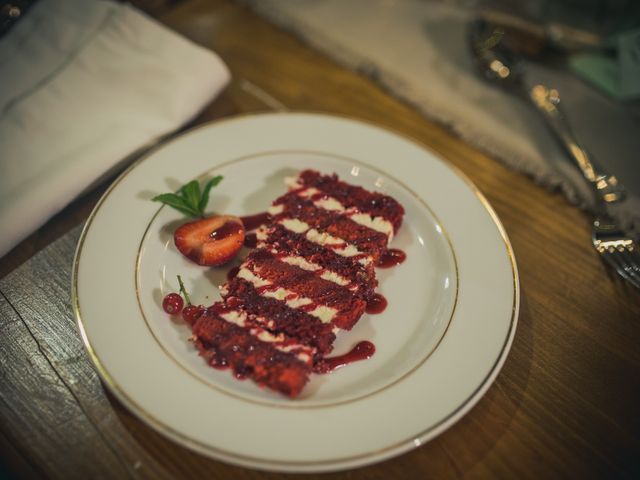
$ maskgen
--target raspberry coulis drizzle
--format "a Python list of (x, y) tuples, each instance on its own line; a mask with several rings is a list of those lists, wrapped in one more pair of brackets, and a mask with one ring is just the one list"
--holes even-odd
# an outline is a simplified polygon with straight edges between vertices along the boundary
[[(262, 225), (268, 223), (271, 217), (268, 212), (264, 212), (248, 216), (240, 217), (246, 231), (250, 231), (256, 229)], [(247, 248), (256, 248), (257, 244), (257, 235), (254, 233), (249, 233), (245, 235), (244, 244)]]
[(227, 360), (224, 356), (218, 354), (217, 352), (213, 351), (213, 355), (210, 357), (209, 361), (209, 365), (214, 368), (220, 370), (225, 370), (230, 367), (229, 366)]
[(388, 303), (385, 297), (381, 294), (375, 293), (372, 297), (367, 303), (366, 308), (366, 313), (373, 314), (378, 314), (383, 312), (386, 308)]
[(257, 244), (257, 235), (254, 233), (250, 233), (245, 235), (244, 244), (247, 248), (256, 248)]
[(240, 268), (241, 267), (237, 266), (232, 268), (227, 272), (227, 278), (229, 281), (236, 277), (239, 272)]
[(242, 225), (236, 222), (231, 221), (227, 221), (219, 227), (211, 232), (210, 237), (215, 240), (221, 240), (230, 236), (238, 234), (242, 232)]
[(253, 215), (245, 216), (240, 218), (244, 226), (246, 231), (254, 230), (261, 226), (261, 225), (265, 224), (269, 221), (270, 217), (269, 213), (264, 212)]
[(354, 346), (348, 353), (341, 355), (322, 359), (316, 366), (314, 370), (317, 373), (324, 374), (329, 373), (354, 362), (370, 358), (375, 352), (375, 345), (368, 341), (361, 341)]
[(406, 254), (402, 250), (398, 249), (386, 249), (381, 255), (377, 263), (376, 262), (376, 267), (383, 268), (389, 268), (400, 264), (406, 260)]

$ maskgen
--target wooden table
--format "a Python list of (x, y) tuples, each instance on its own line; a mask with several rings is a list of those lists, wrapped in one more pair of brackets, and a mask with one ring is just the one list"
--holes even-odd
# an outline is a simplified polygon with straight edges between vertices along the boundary
[[(384, 463), (329, 477), (354, 479), (488, 477), (527, 478), (639, 477), (640, 473), (640, 348), (640, 292), (627, 287), (607, 270), (591, 248), (588, 216), (569, 205), (561, 195), (550, 193), (473, 148), (382, 91), (373, 82), (344, 69), (243, 8), (223, 0), (191, 0), (179, 2), (138, 2), (154, 16), (189, 38), (218, 52), (233, 72), (233, 82), (194, 122), (277, 108), (335, 113), (363, 119), (408, 135), (429, 146), (469, 176), (492, 203), (510, 236), (519, 266), (522, 297), (519, 324), (512, 350), (497, 380), (474, 409), (448, 431), (422, 447)], [(71, 256), (80, 226), (109, 182), (69, 206), (0, 261), (0, 358), (2, 381), (0, 392), (0, 447), (3, 472), (23, 477), (80, 478), (280, 478), (276, 475), (231, 466), (200, 456), (169, 441), (142, 423), (105, 392), (82, 348), (69, 305), (69, 290), (65, 284), (42, 292), (43, 279), (53, 274), (68, 280)]]

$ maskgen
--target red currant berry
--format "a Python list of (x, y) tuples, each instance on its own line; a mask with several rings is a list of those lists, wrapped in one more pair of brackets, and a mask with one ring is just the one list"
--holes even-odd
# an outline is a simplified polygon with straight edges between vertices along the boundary
[(197, 305), (188, 304), (182, 312), (182, 317), (184, 321), (190, 325), (193, 325), (196, 321), (203, 313), (205, 309), (203, 305), (195, 306)]
[(175, 293), (168, 293), (164, 298), (162, 304), (164, 311), (169, 314), (174, 315), (178, 314), (182, 310), (184, 303), (182, 298), (179, 294)]

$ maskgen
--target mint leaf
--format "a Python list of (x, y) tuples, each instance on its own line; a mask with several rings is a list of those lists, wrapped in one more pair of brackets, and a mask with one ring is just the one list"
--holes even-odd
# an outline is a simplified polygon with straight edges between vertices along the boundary
[(204, 210), (209, 200), (209, 194), (211, 189), (220, 183), (223, 178), (222, 176), (217, 176), (206, 183), (202, 191), (200, 190), (200, 186), (197, 180), (193, 180), (181, 187), (177, 193), (166, 193), (158, 195), (152, 198), (153, 201), (157, 201), (165, 204), (189, 216), (196, 217), (200, 217), (204, 216)]
[(219, 184), (223, 180), (223, 176), (216, 176), (207, 182), (203, 189), (198, 208), (203, 215), (204, 211), (209, 200), (209, 194), (211, 189)]
[(201, 195), (200, 192), (200, 188), (197, 180), (194, 180), (181, 187), (180, 192), (185, 201), (190, 208), (194, 209), (194, 211), (199, 211), (199, 204)]
[(199, 212), (188, 205), (183, 198), (175, 194), (171, 193), (164, 193), (156, 196), (152, 198), (153, 201), (157, 201), (165, 204), (189, 216), (199, 216)]

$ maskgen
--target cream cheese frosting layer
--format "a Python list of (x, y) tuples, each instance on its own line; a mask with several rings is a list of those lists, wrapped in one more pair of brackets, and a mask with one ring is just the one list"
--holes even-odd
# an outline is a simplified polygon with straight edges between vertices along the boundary
[[(278, 260), (283, 262), (300, 268), (307, 271), (318, 273), (320, 278), (330, 281), (340, 286), (347, 286), (351, 284), (350, 280), (333, 271), (324, 268), (320, 265), (309, 261), (301, 256), (289, 256), (291, 255), (282, 256), (280, 252), (276, 249), (272, 248), (270, 252), (275, 255)], [(357, 288), (357, 285), (353, 285)]]

